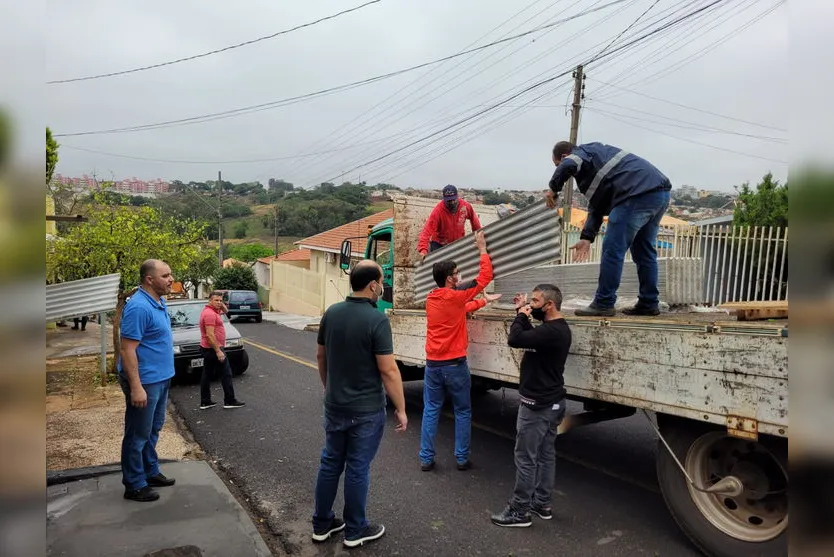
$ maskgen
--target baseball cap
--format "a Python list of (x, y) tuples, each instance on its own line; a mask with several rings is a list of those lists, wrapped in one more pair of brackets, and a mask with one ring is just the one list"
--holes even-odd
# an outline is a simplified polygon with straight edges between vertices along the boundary
[(458, 199), (458, 193), (457, 188), (453, 185), (446, 185), (442, 191), (442, 196), (445, 201), (452, 201)]

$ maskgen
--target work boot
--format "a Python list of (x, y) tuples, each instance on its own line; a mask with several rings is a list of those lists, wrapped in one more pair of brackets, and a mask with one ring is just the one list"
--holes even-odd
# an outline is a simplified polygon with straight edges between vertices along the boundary
[(585, 308), (576, 310), (575, 313), (576, 316), (613, 317), (616, 313), (614, 308), (602, 308), (592, 304)]
[(660, 311), (658, 307), (652, 307), (654, 308), (643, 306), (637, 305), (632, 308), (623, 309), (622, 312), (624, 315), (633, 316), (656, 316), (660, 314)]
[(148, 485), (147, 485), (137, 490), (125, 490), (124, 497), (126, 499), (142, 502), (151, 502), (159, 499), (159, 494)]
[(169, 487), (175, 485), (175, 479), (166, 477), (165, 475), (160, 472), (160, 473), (154, 476), (147, 478), (147, 482), (149, 486), (154, 487)]

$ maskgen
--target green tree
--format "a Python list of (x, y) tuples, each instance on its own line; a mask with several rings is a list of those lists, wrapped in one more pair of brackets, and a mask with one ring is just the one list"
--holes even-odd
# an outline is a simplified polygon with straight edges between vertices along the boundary
[(214, 286), (217, 289), (234, 290), (245, 290), (258, 291), (258, 285), (256, 276), (253, 268), (242, 264), (236, 264), (220, 269), (215, 273), (214, 280)]
[(59, 145), (52, 135), (52, 132), (48, 126), (46, 129), (46, 182), (47, 184), (51, 183), (54, 171), (57, 165), (58, 159), (58, 153)]
[(274, 254), (272, 249), (261, 243), (253, 243), (251, 244), (230, 244), (224, 248), (227, 257), (248, 263), (253, 263), (260, 258), (267, 257)]
[(738, 194), (738, 200), (734, 212), (733, 225), (738, 226), (763, 226), (788, 227), (788, 184), (783, 185), (773, 178), (772, 173), (767, 173), (753, 191), (748, 182), (737, 188)]
[(238, 222), (235, 226), (234, 231), (234, 237), (237, 239), (242, 239), (246, 237), (248, 230), (248, 225), (247, 221), (243, 220)]
[(183, 273), (200, 252), (203, 230), (199, 223), (167, 217), (151, 207), (131, 207), (106, 205), (98, 198), (85, 210), (89, 222), (75, 225), (67, 234), (50, 242), (47, 253), (54, 259), (50, 266), (57, 280), (68, 281), (116, 273), (121, 275), (118, 302), (114, 319), (113, 344), (117, 354), (120, 346), (118, 333), (122, 310), (127, 297), (134, 291), (139, 282), (138, 271), (143, 260), (151, 258), (165, 260), (173, 271), (175, 279), (178, 273)]
[(181, 274), (177, 278), (182, 282), (185, 289), (188, 290), (194, 288), (212, 278), (219, 269), (218, 253), (216, 248), (203, 247), (199, 252), (189, 263)]

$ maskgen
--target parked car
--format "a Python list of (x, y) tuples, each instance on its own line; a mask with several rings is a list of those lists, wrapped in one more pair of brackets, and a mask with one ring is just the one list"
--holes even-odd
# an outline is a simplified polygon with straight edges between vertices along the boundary
[[(206, 300), (168, 300), (167, 305), (173, 333), (175, 373), (177, 379), (190, 380), (199, 379), (203, 371), (204, 363), (200, 347), (200, 337), (199, 320), (200, 314), (206, 305)], [(248, 369), (249, 359), (240, 332), (232, 325), (227, 316), (223, 315), (223, 319), (226, 335), (225, 350), (234, 375), (241, 375)]]
[(253, 319), (258, 323), (262, 322), (263, 314), (262, 316), (263, 308), (256, 292), (249, 290), (223, 290), (223, 300), (228, 309), (228, 315), (230, 319), (241, 318)]

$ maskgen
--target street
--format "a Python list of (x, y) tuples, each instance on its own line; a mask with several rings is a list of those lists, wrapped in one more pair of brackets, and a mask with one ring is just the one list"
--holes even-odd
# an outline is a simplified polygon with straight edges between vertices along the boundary
[[(473, 397), (472, 470), (457, 471), (453, 455), (453, 422), (446, 407), (437, 436), (437, 466), (433, 472), (421, 472), (418, 459), (422, 405), (422, 382), (405, 383), (409, 421), (407, 433), (395, 434), (392, 412), (379, 452), (372, 466), (368, 519), (385, 524), (386, 536), (350, 553), (360, 555), (458, 555), (679, 556), (700, 555), (669, 515), (657, 487), (654, 468), (655, 436), (642, 415), (572, 430), (557, 440), (557, 471), (553, 521), (534, 520), (532, 528), (500, 528), (490, 523), (489, 515), (500, 510), (509, 499), (514, 481), (513, 451), (517, 391), (507, 389)], [(196, 439), (211, 459), (217, 460), (247, 497), (269, 517), (270, 526), (286, 552), (304, 555), (333, 555), (343, 553), (341, 534), (318, 546), (310, 541), (314, 484), (324, 437), (322, 426), (322, 388), (315, 366), (316, 334), (266, 323), (234, 323), (248, 343), (251, 366), (244, 376), (235, 378), (236, 393), (247, 405), (238, 410), (199, 410), (199, 384), (173, 387), (171, 398)], [(223, 401), (219, 381), (212, 384), (214, 399)], [(341, 493), (334, 510), (340, 515)]]

